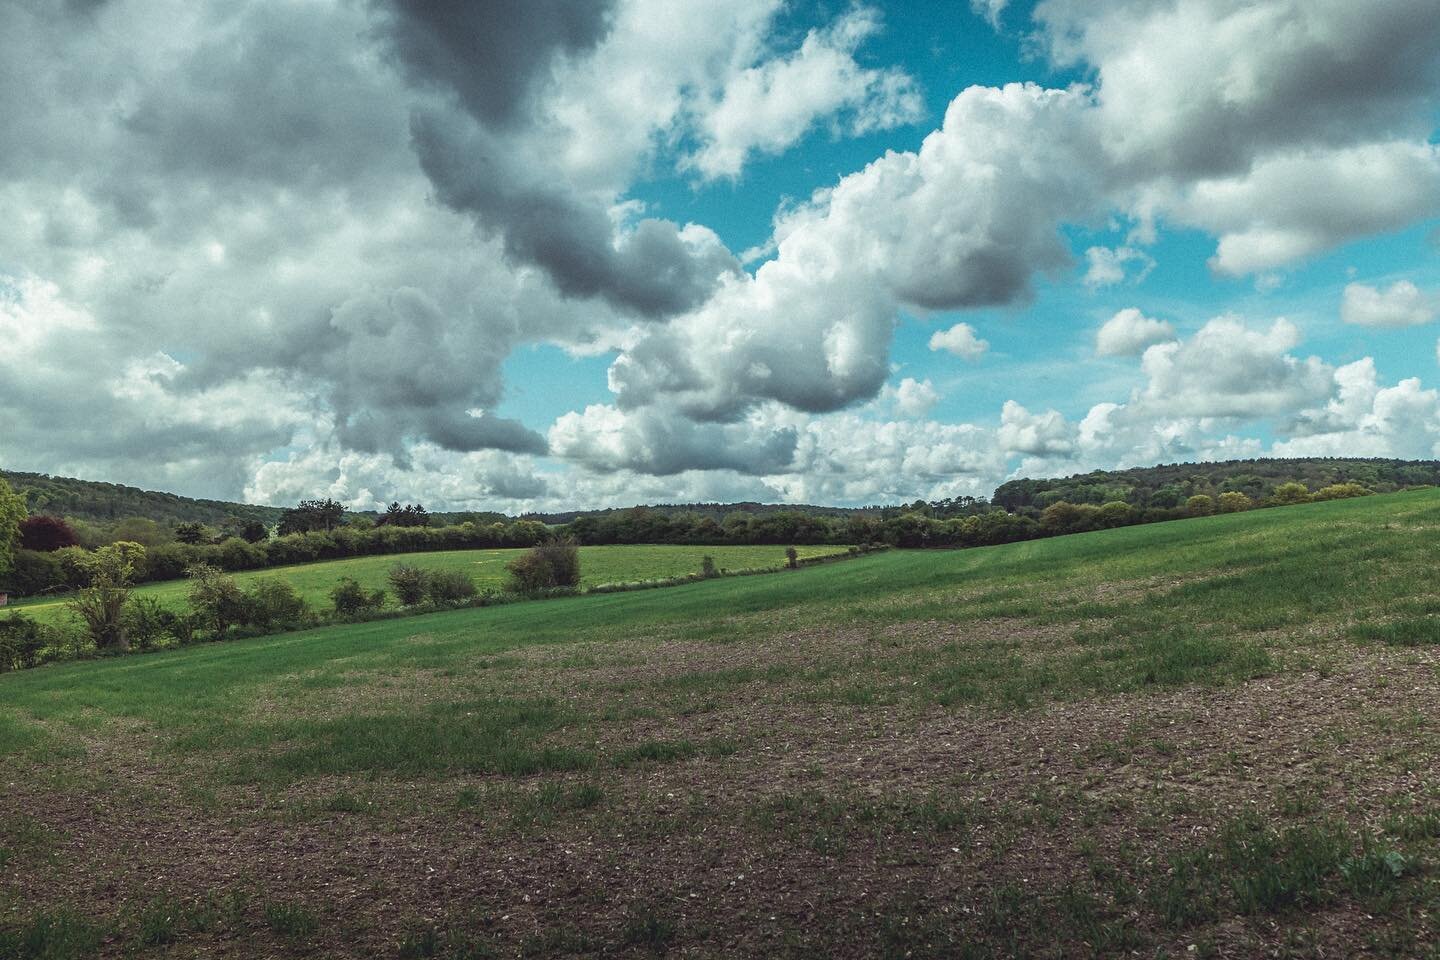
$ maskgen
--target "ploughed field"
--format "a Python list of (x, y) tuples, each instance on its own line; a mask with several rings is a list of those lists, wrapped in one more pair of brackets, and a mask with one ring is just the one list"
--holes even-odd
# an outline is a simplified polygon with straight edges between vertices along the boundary
[[(246, 588), (259, 578), (278, 577), (290, 583), (314, 610), (329, 606), (331, 591), (342, 578), (350, 577), (368, 589), (389, 589), (387, 574), (397, 564), (404, 563), (430, 570), (461, 570), (470, 575), (480, 590), (503, 590), (508, 579), (506, 565), (525, 552), (524, 548), (439, 551), (357, 557), (237, 572), (234, 578)], [(663, 579), (699, 572), (703, 556), (711, 556), (719, 569), (737, 572), (783, 567), (787, 561), (783, 546), (717, 546), (623, 545), (581, 547), (582, 589), (599, 585)], [(140, 585), (133, 595), (153, 597), (177, 613), (186, 609), (189, 584), (185, 579)], [(22, 601), (11, 606), (42, 622), (54, 622), (67, 615), (65, 596)], [(847, 552), (844, 546), (801, 546), (795, 548), (800, 558), (823, 556)], [(388, 606), (395, 606), (395, 597), (389, 597)]]
[(1440, 672), (1440, 491), (1424, 491), (1153, 525), (963, 552), (895, 552), (769, 576), (444, 613), (47, 668), (0, 676), (0, 956), (679, 957), (1327, 956), (1434, 957), (1440, 934)]

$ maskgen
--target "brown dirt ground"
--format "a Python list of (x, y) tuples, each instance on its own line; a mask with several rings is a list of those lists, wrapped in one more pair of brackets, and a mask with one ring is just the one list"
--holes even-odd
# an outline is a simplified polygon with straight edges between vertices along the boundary
[[(554, 777), (476, 777), (408, 782), (343, 778), (304, 781), (280, 790), (210, 785), (207, 767), (156, 755), (157, 735), (135, 726), (88, 742), (85, 779), (6, 772), (0, 819), (41, 815), (56, 837), (46, 855), (22, 856), (1, 868), (0, 892), (29, 905), (88, 903), (98, 916), (125, 916), (162, 893), (190, 902), (210, 893), (246, 890), (248, 927), (188, 937), (159, 956), (394, 956), (402, 933), (420, 923), (469, 931), (503, 955), (649, 955), (651, 948), (628, 935), (638, 914), (674, 922), (671, 956), (875, 956), (890, 929), (938, 923), (978, 936), (997, 892), (1010, 883), (1041, 897), (1107, 863), (1124, 875), (1164, 862), (1167, 852), (1203, 841), (1235, 814), (1292, 803), (1373, 830), (1391, 813), (1436, 802), (1440, 653), (1341, 646), (1320, 672), (1289, 673), (1236, 685), (1048, 704), (1023, 712), (888, 705), (856, 707), (796, 697), (786, 684), (755, 680), (728, 685), (693, 715), (636, 716), (595, 726), (594, 745), (603, 753), (632, 742), (661, 739), (735, 743), (736, 753)], [(1016, 630), (1014, 623), (956, 627), (910, 624), (881, 631), (788, 632), (763, 645), (623, 642), (596, 653), (596, 665), (563, 671), (564, 691), (591, 705), (619, 690), (643, 707), (661, 679), (712, 670), (857, 660), (949, 640), (946, 631)], [(1145, 937), (1185, 957), (1209, 941), (1225, 956), (1279, 956), (1303, 942), (1306, 956), (1366, 956), (1365, 940), (1388, 924), (1346, 905), (1295, 916), (1229, 919), (1181, 933), (1161, 929), (1148, 912), (1119, 905)], [(517, 803), (549, 781), (596, 783), (603, 802), (530, 823)], [(265, 930), (263, 903), (302, 902), (319, 918), (319, 933), (298, 944)], [(546, 661), (587, 652), (569, 647), (525, 652), (498, 683), (561, 690)], [(1022, 953), (1040, 956), (1085, 955), (1089, 946), (1049, 942), (1044, 929), (1021, 930)], [(961, 823), (938, 827), (905, 813), (927, 798), (963, 812)], [(874, 819), (826, 818), (813, 804), (828, 798), (880, 810)], [(326, 799), (345, 792), (375, 805), (375, 813), (326, 810)], [(1045, 627), (1020, 640), (1050, 640)], [(117, 940), (106, 955), (126, 954)]]

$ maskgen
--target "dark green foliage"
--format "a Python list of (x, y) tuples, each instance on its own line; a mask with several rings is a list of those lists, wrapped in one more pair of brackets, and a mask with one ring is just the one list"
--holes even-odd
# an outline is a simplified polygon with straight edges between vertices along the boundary
[(132, 644), (140, 650), (148, 650), (168, 645), (176, 641), (180, 633), (178, 617), (153, 597), (132, 596), (126, 605), (123, 614), (126, 631)]
[(278, 508), (188, 498), (169, 493), (152, 492), (117, 484), (10, 471), (0, 471), (0, 476), (7, 480), (15, 491), (25, 496), (31, 513), (43, 513), (83, 520), (107, 522), (129, 517), (146, 517), (167, 528), (186, 521), (217, 525), (232, 517), (257, 520), (263, 524), (275, 523), (282, 511)]
[(423, 506), (419, 504), (412, 505), (408, 504), (402, 506), (398, 501), (392, 503), (382, 515), (376, 520), (376, 525), (388, 525), (400, 527), (420, 527), (429, 526), (430, 516)]
[(173, 532), (175, 541), (185, 544), (195, 544), (211, 542), (215, 537), (215, 532), (202, 523), (195, 521), (187, 521), (176, 525)]
[(297, 507), (283, 511), (277, 525), (277, 532), (281, 535), (319, 531), (332, 531), (344, 522), (345, 507), (332, 499), (328, 498), (322, 500), (301, 501)]
[(233, 626), (242, 626), (248, 624), (250, 617), (250, 607), (249, 600), (234, 578), (221, 573), (218, 569), (207, 564), (196, 564), (187, 571), (191, 584), (189, 595), (190, 606), (198, 623), (211, 631), (218, 637), (222, 636)]
[(432, 570), (425, 574), (425, 599), (432, 603), (458, 603), (475, 595), (475, 581), (463, 570)]
[(450, 604), (469, 599), (477, 594), (477, 589), (472, 578), (463, 570), (433, 570), (425, 573), (423, 579), (425, 598), (434, 604)]
[(336, 613), (345, 616), (353, 616), (380, 609), (384, 605), (386, 593), (382, 590), (368, 591), (352, 578), (343, 578), (331, 592), (331, 597)]
[(418, 604), (425, 598), (427, 582), (426, 571), (409, 564), (398, 564), (388, 572), (388, 580), (400, 604), (407, 606)]
[(26, 617), (18, 611), (12, 611), (8, 616), (0, 619), (0, 672), (31, 668), (37, 664), (40, 652), (47, 646), (53, 631)]
[(701, 570), (701, 576), (705, 579), (712, 579), (721, 575), (716, 567), (714, 560), (711, 556), (707, 555), (702, 557)]
[(15, 551), (11, 569), (8, 575), (0, 578), (0, 589), (17, 596), (27, 597), (62, 591), (68, 587), (60, 558), (54, 553), (20, 549)]
[(507, 566), (512, 578), (512, 589), (521, 593), (535, 593), (558, 588), (572, 588), (578, 586), (580, 581), (580, 562), (576, 540), (566, 538), (550, 540), (537, 545)]
[(1012, 480), (998, 487), (991, 502), (1009, 511), (1031, 508), (1040, 509), (1062, 500), (1075, 504), (1099, 504), (1116, 499), (1137, 507), (1170, 509), (1181, 506), (1192, 496), (1240, 492), (1254, 500), (1267, 500), (1282, 483), (1298, 482), (1311, 491), (1343, 485), (1344, 492), (1331, 490), (1335, 496), (1357, 495), (1355, 485), (1370, 492), (1389, 492), (1403, 487), (1440, 484), (1440, 461), (1414, 461), (1348, 458), (1304, 458), (1174, 464), (1117, 471), (1100, 471), (1064, 478)]
[(266, 577), (255, 582), (245, 594), (246, 605), (246, 624), (267, 631), (303, 623), (307, 616), (306, 603), (290, 583), (278, 577)]

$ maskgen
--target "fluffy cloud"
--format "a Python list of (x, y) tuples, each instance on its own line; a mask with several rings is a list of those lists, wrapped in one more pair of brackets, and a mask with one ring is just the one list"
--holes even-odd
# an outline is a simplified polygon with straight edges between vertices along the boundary
[(878, 11), (856, 6), (832, 25), (809, 31), (798, 50), (742, 70), (728, 79), (714, 101), (697, 107), (697, 126), (702, 145), (682, 162), (708, 178), (737, 176), (751, 152), (780, 153), (800, 139), (817, 120), (846, 113), (845, 126), (856, 135), (912, 123), (922, 115), (922, 101), (912, 79), (898, 69), (866, 69), (854, 59), (859, 46), (882, 29)]
[[(1094, 407), (1078, 423), (1012, 402), (989, 424), (934, 424), (935, 387), (919, 375), (886, 388), (899, 312), (1023, 306), (1038, 281), (1073, 267), (1068, 227), (1130, 229), (1084, 252), (1084, 280), (1093, 290), (1146, 276), (1160, 231), (1177, 224), (1215, 237), (1214, 269), (1223, 275), (1267, 274), (1353, 238), (1394, 229), (1440, 211), (1440, 149), (1432, 142), (1439, 75), (1431, 0), (1362, 5), (1332, 0), (1045, 0), (1034, 14), (1039, 44), (1090, 83), (1059, 90), (1024, 84), (961, 90), (918, 149), (891, 151), (777, 214), (765, 264), (747, 274), (711, 228), (655, 214), (632, 193), (639, 181), (740, 176), (753, 156), (787, 151), (817, 129), (842, 137), (912, 123), (921, 112), (915, 85), (900, 68), (869, 64), (880, 19), (862, 5), (787, 39), (780, 0), (621, 0), (457, 5), (409, 0), (291, 3), (11, 2), (0, 39), (0, 111), (10, 123), (0, 162), (0, 398), (6, 463), (211, 493), (286, 499), (324, 487), (355, 503), (414, 492), (440, 503), (525, 505), (727, 494), (853, 501), (981, 489), (1008, 471), (1257, 450), (1231, 431), (1269, 418), (1283, 444), (1417, 451), (1431, 425), (1431, 392), (1410, 381), (1384, 387), (1362, 369), (1294, 355), (1299, 331), (1284, 320), (1259, 330), (1223, 317), (1182, 342), (1167, 325), (1124, 310), (1100, 330), (1097, 353), (1142, 356), (1143, 388)], [(617, 355), (608, 373), (613, 399), (561, 416), (546, 430), (502, 418), (505, 360), (519, 345), (543, 341)], [(1416, 322), (1437, 310), (1419, 289), (1347, 289), (1344, 319), (1374, 326)], [(973, 360), (986, 346), (964, 322), (932, 336), (930, 346)], [(1006, 3), (974, 0), (972, 8), (998, 25)]]
[(1402, 280), (1394, 283), (1385, 290), (1359, 283), (1348, 284), (1342, 293), (1341, 318), (1345, 323), (1371, 327), (1401, 327), (1422, 325), (1435, 321), (1440, 315), (1440, 296), (1424, 293), (1413, 282)]
[(1321, 400), (1331, 391), (1331, 369), (1317, 357), (1300, 359), (1288, 353), (1302, 341), (1298, 327), (1286, 319), (1278, 319), (1266, 330), (1253, 330), (1235, 316), (1213, 318), (1188, 341), (1153, 345), (1146, 350), (1140, 363), (1148, 381), (1141, 398), (1147, 409), (1172, 416), (1251, 419), (1284, 414)]
[(1101, 356), (1122, 356), (1139, 355), (1149, 346), (1174, 339), (1176, 330), (1168, 322), (1146, 317), (1137, 308), (1128, 308), (1118, 312), (1102, 325), (1096, 334), (1096, 353)]
[(928, 341), (928, 346), (931, 351), (943, 350), (967, 360), (977, 360), (989, 350), (989, 342), (979, 338), (974, 328), (969, 324), (962, 322), (942, 331), (936, 331)]
[(1134, 283), (1142, 282), (1156, 265), (1155, 260), (1142, 250), (1128, 246), (1112, 248), (1092, 246), (1085, 253), (1087, 268), (1083, 280), (1086, 286), (1093, 289), (1115, 285), (1126, 281), (1127, 277)]
[(1009, 0), (971, 0), (971, 10), (983, 18), (993, 27), (999, 29), (1004, 11), (1009, 6)]

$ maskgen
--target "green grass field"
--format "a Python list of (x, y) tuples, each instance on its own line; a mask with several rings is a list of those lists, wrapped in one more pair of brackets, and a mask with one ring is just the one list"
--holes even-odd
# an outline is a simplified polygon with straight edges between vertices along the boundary
[[(277, 576), (291, 583), (315, 610), (329, 606), (329, 593), (342, 577), (350, 577), (368, 588), (388, 588), (387, 573), (397, 563), (407, 563), (427, 569), (467, 571), (480, 589), (502, 589), (507, 581), (506, 564), (522, 553), (521, 549), (443, 551), (363, 557), (288, 566), (236, 573), (235, 577), (243, 586), (265, 577)], [(786, 564), (783, 546), (724, 546), (702, 547), (662, 545), (581, 547), (582, 588), (609, 583), (668, 578), (698, 572), (703, 556), (712, 556), (718, 568), (739, 571), (773, 568)], [(153, 597), (177, 612), (186, 608), (188, 584), (184, 579), (141, 585), (135, 595)], [(66, 616), (66, 599), (58, 597), (16, 602), (10, 605), (43, 622), (53, 622)], [(795, 548), (801, 557), (823, 556), (845, 551), (841, 546), (804, 546)]]
[(1418, 491), (956, 552), (898, 551), (774, 576), (718, 580), (657, 591), (569, 598), (333, 628), (0, 675), (0, 956), (171, 956), (486, 957), (490, 956), (903, 957), (1436, 957), (1440, 859), (1440, 491)]

